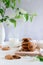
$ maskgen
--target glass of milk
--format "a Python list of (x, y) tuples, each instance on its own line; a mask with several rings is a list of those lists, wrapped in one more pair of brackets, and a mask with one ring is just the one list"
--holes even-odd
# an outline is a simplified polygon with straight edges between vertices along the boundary
[(16, 47), (20, 45), (20, 42), (18, 38), (9, 38), (9, 43), (11, 47)]

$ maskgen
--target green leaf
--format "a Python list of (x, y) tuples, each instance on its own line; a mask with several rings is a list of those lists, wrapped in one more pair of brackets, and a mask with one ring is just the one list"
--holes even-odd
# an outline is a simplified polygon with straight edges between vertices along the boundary
[(16, 5), (16, 0), (14, 2), (14, 8)]
[(11, 8), (14, 9), (14, 6), (11, 5)]
[(24, 19), (25, 17), (26, 21), (28, 21), (29, 15), (27, 12), (25, 15), (24, 13)]
[(22, 0), (18, 0), (19, 4), (21, 1)]
[(30, 22), (32, 22), (34, 16), (37, 16), (37, 14), (35, 13), (31, 15), (30, 18)]
[(7, 2), (5, 1), (7, 0), (3, 0), (3, 3)]
[(35, 13), (31, 15), (36, 16), (38, 15)]
[(10, 5), (10, 0), (2, 0), (2, 1), (5, 5), (7, 9)]
[(16, 15), (15, 18), (18, 19), (22, 17), (20, 15)]
[(5, 21), (10, 17), (6, 16), (2, 19)]
[(36, 57), (40, 59), (39, 60), (43, 62), (43, 56), (38, 56)]
[(9, 16), (5, 16), (5, 18), (9, 18)]
[(30, 16), (30, 22), (32, 22), (33, 18), (33, 16)]
[(10, 19), (10, 22), (14, 24), (15, 28), (16, 26), (16, 20), (14, 19)]
[(0, 18), (0, 22), (3, 22), (5, 20), (1, 19)]
[(3, 11), (5, 10), (1, 9), (0, 10), (1, 15), (5, 12)]
[(10, 4), (12, 9), (14, 9), (16, 6), (16, 0), (11, 0), (11, 4)]
[(6, 8), (9, 8), (10, 4), (10, 0), (6, 0), (6, 4), (5, 2)]

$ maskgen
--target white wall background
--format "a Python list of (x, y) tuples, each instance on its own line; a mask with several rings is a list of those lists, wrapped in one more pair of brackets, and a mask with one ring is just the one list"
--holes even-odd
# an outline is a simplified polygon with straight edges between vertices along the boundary
[[(31, 37), (33, 39), (39, 40), (43, 39), (43, 0), (21, 0), (21, 4), (19, 5), (17, 4), (18, 7), (22, 8), (28, 12), (29, 13), (37, 13), (37, 14), (36, 18), (35, 16), (32, 23), (28, 21), (28, 22), (25, 23), (23, 19), (19, 20), (17, 20), (17, 27), (15, 29), (13, 25), (7, 26), (5, 22), (4, 24), (6, 33), (6, 39), (7, 41), (10, 37), (14, 37), (15, 39), (15, 37), (20, 39), (24, 37)], [(14, 11), (13, 13), (11, 9), (9, 9), (6, 11), (6, 15), (8, 15), (12, 17), (13, 15), (14, 17)]]

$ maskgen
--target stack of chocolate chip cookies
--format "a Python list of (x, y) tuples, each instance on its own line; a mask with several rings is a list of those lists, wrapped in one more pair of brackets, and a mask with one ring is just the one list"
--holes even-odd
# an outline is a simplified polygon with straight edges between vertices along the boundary
[(31, 39), (32, 38), (23, 38), (22, 41), (22, 51), (28, 51), (29, 49), (28, 48), (28, 44)]

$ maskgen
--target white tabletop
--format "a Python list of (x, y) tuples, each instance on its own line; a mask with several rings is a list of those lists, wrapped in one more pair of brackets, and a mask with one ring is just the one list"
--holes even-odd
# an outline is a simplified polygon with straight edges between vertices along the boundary
[(13, 51), (9, 50), (11, 51), (6, 51), (6, 54), (5, 51), (1, 51), (0, 49), (0, 65), (33, 65), (31, 64), (36, 65), (43, 65), (43, 62), (37, 61), (33, 61), (31, 57), (25, 56), (27, 57), (23, 57), (20, 59), (8, 60), (5, 59), (5, 55), (8, 54), (13, 54), (11, 53), (15, 51)]
[(8, 54), (14, 54), (15, 50), (18, 50), (14, 48), (15, 49), (12, 48), (11, 50), (7, 51), (2, 51), (0, 48), (0, 65), (43, 65), (43, 62), (37, 61), (33, 60), (35, 61), (31, 60), (34, 59), (28, 56), (24, 57), (23, 57), (20, 59), (8, 60), (5, 59), (5, 55)]
[(6, 60), (2, 59), (4, 60), (0, 60), (0, 65), (43, 65), (43, 62), (35, 62), (37, 61), (34, 62), (26, 61), (22, 59), (20, 60)]

